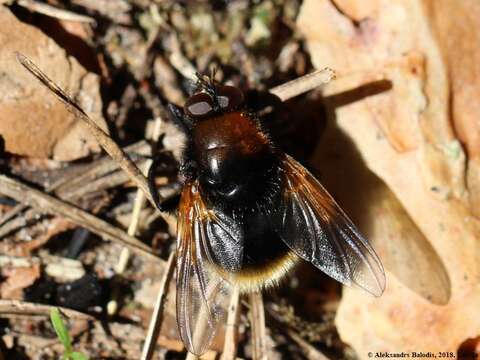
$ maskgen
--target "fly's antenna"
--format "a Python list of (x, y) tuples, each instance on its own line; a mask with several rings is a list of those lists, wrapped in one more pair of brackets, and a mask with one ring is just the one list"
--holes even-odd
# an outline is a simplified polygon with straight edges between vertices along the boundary
[(214, 78), (217, 70), (216, 67), (212, 67), (211, 70), (210, 75), (203, 75), (196, 71), (197, 81), (196, 86), (195, 93), (200, 92), (204, 92), (211, 96), (214, 103), (214, 107), (217, 111), (220, 107), (218, 103), (217, 92), (217, 83)]
[(215, 76), (217, 72), (218, 67), (214, 65), (210, 67), (210, 82), (213, 86), (216, 83)]

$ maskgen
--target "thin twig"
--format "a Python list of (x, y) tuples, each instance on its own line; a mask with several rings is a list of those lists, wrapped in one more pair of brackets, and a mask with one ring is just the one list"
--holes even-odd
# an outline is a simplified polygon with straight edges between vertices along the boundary
[[(67, 201), (70, 203), (76, 203), (77, 201), (91, 192), (91, 188), (95, 188), (95, 191), (99, 191), (124, 184), (125, 182), (129, 180), (128, 176), (123, 172), (115, 172), (95, 182), (86, 184), (82, 187), (75, 189), (75, 192), (65, 194), (61, 193), (60, 197), (62, 201)], [(39, 214), (42, 214), (42, 209), (30, 209), (21, 217), (17, 217), (4, 225), (0, 225), (0, 239), (21, 227), (23, 227), (32, 220), (39, 220)], [(29, 207), (25, 204), (20, 204), (23, 205), (22, 210)]]
[(149, 360), (152, 358), (159, 334), (163, 318), (163, 309), (167, 294), (167, 290), (174, 273), (175, 265), (175, 252), (172, 252), (169, 257), (160, 285), (159, 293), (158, 293), (154, 309), (152, 315), (152, 319), (150, 322), (142, 353), (141, 360)]
[(255, 360), (263, 360), (268, 359), (267, 344), (266, 342), (267, 338), (266, 333), (265, 318), (265, 314), (263, 300), (261, 292), (255, 292), (250, 294), (249, 295), (250, 309), (249, 316), (251, 324), (252, 332), (252, 358)]
[[(135, 236), (138, 227), (141, 209), (144, 205), (145, 201), (144, 193), (138, 188), (135, 199), (129, 226), (127, 232), (131, 236)], [(124, 247), (120, 253), (119, 260), (115, 268), (116, 274), (123, 274), (128, 264), (130, 257), (130, 248)], [(117, 300), (119, 296), (120, 288), (117, 287), (113, 289), (113, 294), (112, 298), (108, 303), (106, 308), (110, 316), (116, 313), (118, 309), (118, 304)], [(160, 132), (162, 120), (158, 117), (155, 123), (154, 140), (157, 141), (160, 135)], [(153, 162), (152, 160), (147, 160), (145, 164), (145, 173), (147, 173)]]
[(44, 212), (54, 215), (64, 217), (110, 241), (119, 242), (130, 247), (135, 251), (145, 254), (158, 260), (161, 260), (151, 253), (150, 248), (135, 238), (130, 236), (123, 231), (92, 215), (80, 209), (42, 192), (4, 175), (0, 175), (0, 192), (18, 201), (40, 209)]
[(274, 310), (272, 306), (268, 306), (266, 310), (267, 317), (268, 321), (274, 325), (278, 330), (285, 334), (290, 338), (297, 344), (304, 354), (306, 358), (314, 360), (330, 360), (329, 358), (301, 337), (298, 332), (293, 329), (290, 325), (280, 320), (281, 316)]
[[(15, 300), (6, 300), (0, 299), (0, 315), (10, 315), (15, 314), (41, 316), (45, 316), (49, 317), (51, 309), (55, 307), (46, 305)], [(69, 318), (79, 320), (95, 320), (95, 318), (90, 315), (73, 310), (59, 307), (59, 309), (63, 314)]]
[(232, 295), (228, 310), (228, 314), (226, 328), (225, 338), (223, 352), (220, 360), (234, 360), (236, 359), (238, 344), (238, 324), (240, 311), (239, 300), (239, 291), (236, 286)]
[(147, 198), (155, 208), (155, 202), (150, 194), (147, 180), (135, 164), (131, 160), (125, 152), (113, 141), (111, 137), (94, 122), (83, 110), (79, 105), (45, 74), (31, 61), (22, 54), (16, 52), (18, 61), (47, 88), (57, 96), (77, 118), (83, 121), (88, 127), (92, 134), (103, 148), (133, 180), (139, 188), (143, 190)]
[(295, 341), (305, 355), (307, 359), (314, 360), (330, 360), (330, 359), (306, 341), (295, 331), (290, 328), (284, 330), (287, 335), (294, 341)]
[[(127, 232), (131, 236), (135, 236), (138, 226), (140, 213), (145, 201), (144, 193), (138, 188), (136, 195), (134, 206), (129, 227)], [(160, 136), (161, 132), (161, 128), (162, 120), (160, 116), (155, 119), (155, 126), (152, 139), (157, 142)], [(144, 173), (148, 173), (150, 168), (153, 164), (153, 160), (148, 159), (145, 164)], [(125, 270), (121, 268), (122, 272)]]
[[(127, 232), (130, 236), (134, 236), (137, 232), (140, 220), (140, 214), (143, 207), (145, 203), (145, 198), (142, 191), (138, 188), (137, 191), (135, 198), (129, 225)], [(124, 268), (120, 270), (120, 274), (124, 272), (125, 268)]]
[(278, 97), (281, 101), (285, 101), (289, 99), (309, 91), (317, 87), (328, 83), (335, 78), (335, 73), (332, 69), (328, 68), (324, 68), (298, 78), (283, 84), (275, 87), (269, 90), (269, 92)]
[[(118, 171), (92, 182), (86, 183), (79, 187), (74, 187), (72, 192), (57, 191), (57, 195), (62, 201), (66, 201), (74, 204), (94, 191), (97, 192), (125, 184), (129, 179), (128, 175), (123, 172)], [(4, 224), (0, 222), (0, 239), (14, 231), (24, 226), (33, 220), (37, 221), (40, 217), (38, 215), (42, 213), (41, 209), (28, 209), (22, 217), (17, 217)], [(17, 206), (8, 213), (6, 215), (15, 210), (15, 216), (20, 211), (29, 207), (25, 204), (21, 204)], [(9, 216), (11, 219), (13, 216)]]
[(89, 16), (79, 14), (66, 10), (57, 8), (48, 4), (39, 2), (32, 0), (17, 0), (17, 4), (34, 12), (37, 12), (47, 16), (62, 20), (81, 22), (88, 23), (96, 23), (95, 19)]
[[(10, 210), (3, 215), (1, 219), (0, 217), (0, 227), (10, 220), (23, 211), (26, 207), (24, 204), (17, 204)], [(0, 237), (1, 239), (1, 234)]]
[[(127, 181), (125, 173), (114, 173), (97, 180), (96, 179), (118, 169), (118, 164), (110, 157), (104, 157), (81, 169), (81, 174), (76, 168), (67, 175), (57, 181), (46, 187), (45, 191), (49, 193), (54, 191), (60, 199), (72, 202), (76, 202), (78, 198), (87, 195), (93, 189), (100, 191), (125, 183)], [(0, 221), (0, 239), (18, 228), (23, 226), (40, 213), (35, 210), (30, 210), (26, 212), (22, 218), (15, 217), (29, 207), (25, 204), (19, 204), (4, 214)], [(125, 151), (131, 156), (138, 154), (145, 156), (151, 155), (149, 151), (150, 147), (146, 141), (142, 140), (125, 148)], [(93, 187), (92, 181), (96, 181)]]
[(169, 55), (169, 60), (172, 66), (178, 71), (187, 79), (194, 81), (196, 78), (196, 70), (187, 58), (183, 55), (178, 38), (175, 32), (172, 32), (168, 38), (171, 51)]
[(82, 186), (74, 187), (68, 187), (67, 189), (57, 192), (57, 196), (63, 200), (67, 200), (70, 202), (76, 202), (89, 195), (93, 193), (98, 193), (104, 190), (116, 187), (128, 183), (130, 179), (126, 173), (122, 171), (116, 171), (106, 176), (93, 181), (87, 183)]
[[(61, 179), (56, 183), (46, 189), (48, 192), (55, 191), (61, 198), (64, 191), (85, 187), (90, 182), (118, 169), (119, 169), (119, 165), (109, 155), (95, 161), (79, 174), (74, 174), (63, 179)], [(142, 156), (151, 156), (150, 145), (144, 140), (142, 140), (125, 148), (124, 150), (130, 158), (134, 157), (135, 158), (140, 156), (140, 161), (143, 161)]]
[[(68, 174), (52, 184), (46, 187), (45, 191), (49, 193), (54, 191), (58, 197), (71, 203), (75, 203), (78, 199), (87, 195), (94, 189), (94, 191), (100, 191), (123, 184), (129, 179), (125, 172), (120, 173), (115, 172), (102, 178), (98, 178), (118, 169), (118, 164), (109, 157), (105, 157), (94, 162), (80, 172), (75, 169)], [(15, 216), (29, 207), (25, 204), (18, 204), (4, 215), (0, 220), (0, 239), (20, 227), (22, 227), (31, 220), (37, 217), (40, 212), (36, 210), (28, 210), (21, 219)], [(150, 155), (149, 149), (150, 147), (146, 141), (142, 140), (127, 147), (125, 151), (131, 156), (139, 154), (146, 156)]]

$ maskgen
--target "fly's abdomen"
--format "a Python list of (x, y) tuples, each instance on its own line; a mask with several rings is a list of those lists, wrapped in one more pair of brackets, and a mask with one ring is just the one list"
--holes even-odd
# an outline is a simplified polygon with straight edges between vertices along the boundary
[(243, 291), (256, 291), (262, 288), (277, 285), (281, 280), (297, 263), (299, 259), (287, 246), (272, 227), (268, 218), (268, 214), (262, 211), (255, 211), (245, 216), (243, 220), (244, 237), (243, 246), (243, 259), (241, 269), (231, 276)]

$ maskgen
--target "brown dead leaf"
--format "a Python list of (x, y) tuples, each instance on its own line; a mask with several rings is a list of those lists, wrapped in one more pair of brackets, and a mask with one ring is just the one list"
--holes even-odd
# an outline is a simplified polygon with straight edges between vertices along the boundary
[[(315, 158), (326, 174), (331, 171), (329, 186), (373, 242), (387, 270), (387, 289), (381, 298), (373, 299), (355, 290), (345, 289), (336, 319), (337, 326), (342, 339), (353, 346), (360, 358), (367, 359), (369, 351), (457, 351), (467, 339), (477, 337), (480, 332), (478, 309), (480, 298), (480, 223), (478, 219), (480, 195), (480, 172), (477, 159), (479, 106), (475, 100), (480, 96), (478, 35), (480, 4), (474, 1), (394, 0), (366, 1), (365, 8), (358, 8), (363, 2), (323, 0), (307, 0), (303, 5), (297, 23), (306, 38), (312, 61), (317, 68), (332, 67), (341, 76), (326, 88), (326, 104), (335, 126)], [(381, 91), (365, 91), (365, 86), (376, 83), (380, 78), (392, 83)]]
[(0, 285), (0, 297), (3, 299), (12, 299), (19, 300), (23, 298), (22, 290), (27, 287), (33, 284), (41, 275), (40, 268), (40, 264), (33, 264), (29, 267), (6, 267), (1, 269), (1, 273), (2, 277), (7, 278)]
[(83, 108), (106, 130), (106, 124), (101, 115), (101, 101), (99, 93), (99, 80), (97, 75), (89, 73), (52, 40), (34, 27), (21, 22), (5, 7), (0, 7), (0, 20), (3, 27), (10, 31), (0, 33), (0, 71), (3, 75), (0, 79), (0, 132), (5, 141), (6, 150), (16, 154), (37, 157), (49, 157), (65, 161), (77, 159), (91, 153), (100, 151), (100, 147), (85, 127), (74, 119), (73, 115), (52, 95), (25, 71), (16, 60), (15, 52), (21, 52), (28, 56), (74, 98), (77, 98)]
[(480, 218), (480, 124), (478, 120), (480, 116), (480, 68), (479, 64), (480, 54), (480, 34), (477, 30), (479, 25), (480, 13), (480, 2), (473, 0), (463, 0), (457, 3), (445, 0), (427, 2), (426, 6), (433, 30), (437, 34), (438, 46), (445, 60), (446, 71), (449, 75), (451, 98), (451, 110), (453, 125), (459, 140), (465, 147), (468, 155), (467, 178), (466, 180), (469, 192), (470, 207), (476, 216)]

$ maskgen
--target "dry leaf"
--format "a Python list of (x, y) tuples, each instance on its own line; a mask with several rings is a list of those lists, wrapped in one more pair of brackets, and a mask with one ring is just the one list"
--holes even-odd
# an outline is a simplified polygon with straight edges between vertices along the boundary
[(40, 276), (40, 268), (39, 264), (33, 264), (28, 267), (6, 267), (2, 268), (1, 273), (2, 277), (6, 278), (0, 285), (0, 297), (3, 299), (17, 299), (19, 300), (23, 298), (22, 290), (27, 287), (33, 284)]
[(16, 154), (37, 157), (51, 157), (57, 160), (67, 161), (83, 157), (91, 153), (100, 151), (100, 147), (86, 128), (73, 117), (63, 105), (20, 66), (16, 59), (15, 52), (21, 52), (28, 56), (63, 88), (80, 102), (81, 106), (106, 130), (106, 124), (101, 115), (101, 101), (99, 91), (99, 79), (97, 75), (87, 72), (78, 62), (38, 29), (21, 22), (5, 7), (0, 7), (0, 21), (7, 32), (0, 32), (0, 86), (0, 133), (5, 141), (6, 150)]
[(349, 1), (307, 0), (302, 6), (297, 25), (306, 38), (313, 64), (318, 68), (331, 67), (341, 76), (325, 89), (327, 107), (332, 121), (330, 131), (314, 159), (326, 176), (326, 183), (374, 244), (385, 265), (387, 274), (387, 288), (382, 298), (374, 299), (355, 290), (345, 289), (336, 319), (341, 338), (354, 347), (360, 358), (368, 359), (368, 352), (387, 351), (457, 351), (467, 339), (477, 337), (480, 332), (479, 300), (480, 223), (475, 216), (480, 211), (479, 170), (477, 158), (480, 110), (476, 100), (480, 97), (480, 61), (478, 28), (480, 24), (480, 3), (473, 1), (382, 0), (359, 2)]

